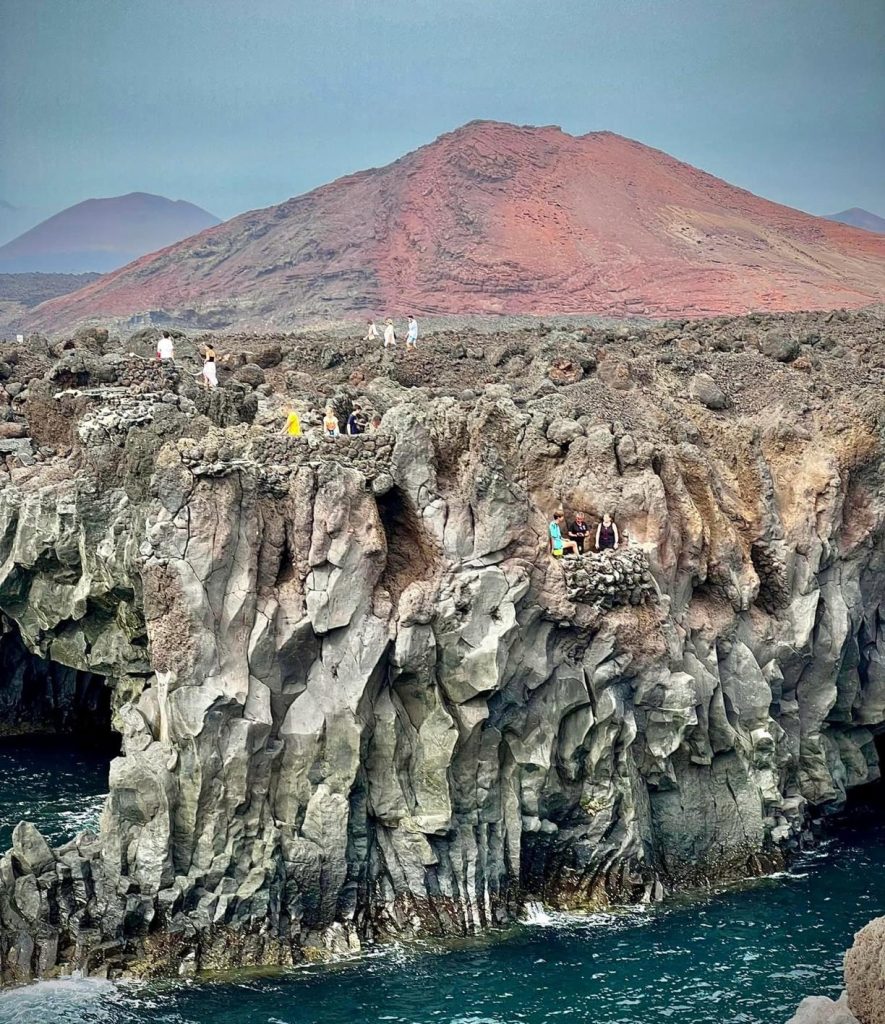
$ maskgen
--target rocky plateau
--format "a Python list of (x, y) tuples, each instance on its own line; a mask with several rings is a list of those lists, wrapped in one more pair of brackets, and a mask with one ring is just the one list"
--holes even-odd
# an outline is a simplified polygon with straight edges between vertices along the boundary
[[(809, 842), (813, 819), (843, 805), (851, 788), (879, 778), (885, 721), (885, 322), (880, 309), (561, 328), (537, 322), (523, 329), (442, 331), (422, 337), (417, 353), (376, 351), (338, 332), (217, 336), (220, 386), (209, 393), (196, 382), (198, 337), (178, 335), (176, 366), (157, 365), (151, 329), (120, 339), (97, 327), (51, 342), (37, 334), (0, 352), (0, 614), (0, 702), (9, 731), (120, 734), (100, 829), (52, 850), (33, 825), (21, 823), (0, 863), (0, 972), (8, 984), (66, 972), (145, 977), (333, 958), (391, 938), (464, 935), (513, 922), (527, 900), (586, 911), (773, 869)], [(547, 553), (546, 524), (555, 509), (614, 514), (624, 547), (613, 555), (555, 562)], [(355, 401), (383, 416), (378, 433), (326, 440), (311, 426), (330, 402), (343, 423)], [(301, 439), (282, 434), (286, 411), (294, 405), (308, 428)]]

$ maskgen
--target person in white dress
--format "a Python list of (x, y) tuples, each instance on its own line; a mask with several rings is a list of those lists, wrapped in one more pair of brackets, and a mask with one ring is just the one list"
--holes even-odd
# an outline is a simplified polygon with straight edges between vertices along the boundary
[(396, 347), (396, 335), (392, 319), (388, 318), (386, 322), (384, 333), (384, 348), (392, 347)]

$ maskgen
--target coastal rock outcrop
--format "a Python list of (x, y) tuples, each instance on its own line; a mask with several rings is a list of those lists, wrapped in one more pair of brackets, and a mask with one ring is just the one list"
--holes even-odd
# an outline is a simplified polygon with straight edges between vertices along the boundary
[[(840, 328), (840, 351), (798, 368), (758, 350), (678, 349), (682, 327), (647, 338), (574, 337), (574, 347), (619, 346), (632, 383), (629, 393), (588, 373), (571, 384), (551, 385), (549, 350), (525, 345), (510, 379), (491, 380), (480, 349), (472, 379), (452, 370), (460, 341), (444, 337), (390, 368), (367, 361), (358, 387), (348, 357), (312, 378), (286, 359), (267, 369), (263, 392), (223, 374), (218, 392), (202, 393), (187, 373), (128, 369), (131, 359), (105, 354), (70, 378), (49, 365), (22, 407), (31, 432), (57, 452), (30, 465), (9, 455), (0, 500), (0, 607), (14, 642), (51, 663), (105, 681), (123, 752), (113, 762), (100, 831), (51, 850), (31, 826), (21, 825), (0, 864), (0, 965), (5, 981), (20, 981), (69, 969), (140, 976), (328, 957), (392, 936), (467, 933), (513, 920), (527, 897), (561, 908), (593, 909), (621, 900), (652, 900), (675, 888), (765, 870), (800, 846), (812, 810), (841, 804), (849, 788), (878, 777), (877, 739), (885, 725), (885, 406), (863, 355), (883, 328), (877, 319), (859, 317)], [(623, 551), (562, 563), (547, 555), (547, 521), (557, 507), (617, 517)], [(331, 401), (343, 417), (357, 397), (383, 414), (380, 432), (352, 439), (285, 439), (279, 431), (289, 402), (309, 411)], [(728, 409), (709, 409), (689, 395), (688, 380), (709, 372), (729, 394)], [(725, 321), (695, 329), (701, 339), (753, 337), (751, 324)], [(320, 339), (296, 352), (300, 367), (320, 366), (327, 343)], [(400, 382), (430, 374), (433, 386)]]
[(855, 935), (853, 944), (845, 954), (844, 963), (845, 990), (837, 1001), (815, 995), (803, 1000), (789, 1024), (883, 1024), (885, 1020), (885, 916), (870, 922)]

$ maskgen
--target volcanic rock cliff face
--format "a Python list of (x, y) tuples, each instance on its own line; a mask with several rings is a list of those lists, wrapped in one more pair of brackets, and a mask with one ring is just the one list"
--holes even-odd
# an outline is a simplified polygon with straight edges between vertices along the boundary
[(862, 306), (885, 298), (885, 238), (762, 200), (654, 149), (605, 131), (574, 137), (554, 127), (534, 128), (485, 121), (467, 125), (385, 167), (357, 173), (275, 207), (251, 212), (134, 263), (73, 295), (50, 301), (23, 319), (29, 329), (59, 331), (78, 323), (159, 313), (182, 324), (212, 328), (249, 325), (278, 327), (313, 318), (356, 314), (585, 313), (662, 316)]
[[(137, 362), (99, 335), (85, 335), (34, 379), (36, 341), (8, 363), (7, 392), (28, 357), (33, 378), (12, 404), (26, 419), (33, 454), (11, 454), (0, 500), (0, 608), (26, 647), (54, 663), (107, 679), (124, 752), (114, 762), (100, 830), (52, 851), (33, 827), (22, 823), (0, 865), (0, 964), (7, 981), (69, 969), (146, 975), (257, 963), (284, 964), (359, 948), (367, 940), (423, 934), (462, 934), (511, 920), (528, 897), (566, 908), (599, 908), (617, 900), (655, 899), (674, 887), (766, 869), (798, 846), (811, 811), (840, 803), (849, 787), (878, 777), (875, 737), (885, 726), (885, 426), (880, 369), (870, 366), (883, 338), (878, 316), (840, 316), (671, 324), (655, 330), (430, 338), (416, 355), (369, 353), (337, 340), (254, 339), (256, 365), (225, 372), (217, 393), (199, 393), (188, 376)], [(615, 513), (630, 558), (564, 566), (546, 554), (547, 514), (557, 506)], [(380, 432), (359, 439), (287, 439), (279, 433), (285, 401), (314, 405), (326, 394), (344, 416), (355, 397), (384, 414)]]

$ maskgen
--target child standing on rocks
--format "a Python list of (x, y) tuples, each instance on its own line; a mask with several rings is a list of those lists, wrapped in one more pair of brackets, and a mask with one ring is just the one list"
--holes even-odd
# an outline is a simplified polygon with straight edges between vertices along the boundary
[(406, 351), (417, 349), (418, 329), (418, 325), (414, 316), (410, 314), (408, 318), (408, 329), (406, 343)]
[(340, 436), (339, 422), (332, 406), (327, 406), (322, 425), (323, 436), (329, 438), (336, 438)]

